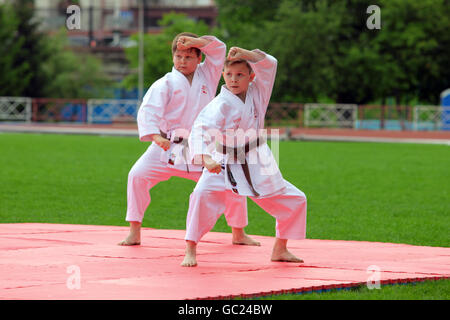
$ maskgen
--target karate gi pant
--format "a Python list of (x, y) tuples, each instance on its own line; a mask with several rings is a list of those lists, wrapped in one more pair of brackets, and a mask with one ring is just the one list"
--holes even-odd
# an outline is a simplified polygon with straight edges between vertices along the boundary
[[(213, 228), (225, 207), (227, 199), (236, 194), (225, 188), (224, 174), (222, 170), (220, 174), (209, 173), (205, 168), (202, 175), (190, 197), (189, 209), (187, 215), (185, 240), (193, 241), (197, 243), (203, 236)], [(306, 222), (307, 204), (305, 194), (289, 182), (284, 179), (286, 187), (280, 191), (267, 197), (261, 198), (249, 197), (257, 204), (276, 219), (276, 237), (282, 239), (305, 239), (306, 235)], [(247, 196), (239, 196), (245, 199)]]
[[(174, 176), (189, 179), (197, 182), (201, 176), (202, 171), (191, 171), (189, 172), (172, 168), (168, 166), (160, 160), (163, 149), (158, 146), (153, 142), (146, 151), (133, 166), (128, 175), (127, 192), (127, 206), (126, 221), (134, 221), (142, 223), (145, 212), (151, 201), (150, 189), (160, 182), (165, 181)], [(227, 222), (230, 227), (243, 228), (248, 225), (247, 208), (246, 198), (233, 194), (225, 199), (224, 206), (222, 211), (225, 215)], [(179, 196), (174, 193), (174, 197)]]

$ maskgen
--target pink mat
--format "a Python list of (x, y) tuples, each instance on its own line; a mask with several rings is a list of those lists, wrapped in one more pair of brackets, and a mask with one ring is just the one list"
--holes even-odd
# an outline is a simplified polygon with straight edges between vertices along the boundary
[(374, 265), (378, 267), (380, 284), (450, 278), (450, 248), (416, 246), (400, 244), (352, 241), (311, 240), (289, 241), (289, 247), (292, 252), (305, 260), (305, 264), (270, 262), (270, 254), (274, 238), (261, 236), (253, 236), (262, 243), (261, 247), (235, 246), (231, 244), (231, 235), (226, 233), (208, 233), (198, 247), (198, 266), (194, 268), (184, 268), (180, 266), (184, 253), (184, 230), (171, 230), (143, 229), (141, 246), (123, 247), (115, 245), (127, 235), (128, 227), (79, 225), (41, 224), (30, 223), (26, 224), (0, 224), (0, 299), (143, 299), (166, 300), (248, 297), (278, 293), (297, 292), (354, 286), (364, 284), (373, 274), (367, 271), (368, 267)]

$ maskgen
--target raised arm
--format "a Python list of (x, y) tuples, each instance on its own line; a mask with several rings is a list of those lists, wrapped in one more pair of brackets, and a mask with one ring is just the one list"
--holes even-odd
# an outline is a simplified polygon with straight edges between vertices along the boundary
[(200, 48), (205, 46), (206, 45), (210, 42), (210, 40), (202, 38), (196, 38), (188, 36), (180, 36), (177, 41), (177, 49), (182, 50), (186, 50), (192, 48), (196, 48), (200, 49)]
[(271, 96), (276, 74), (277, 66), (277, 60), (272, 56), (258, 49), (255, 49), (251, 51), (237, 47), (231, 47), (227, 57), (228, 60), (247, 60), (252, 68), (255, 75), (254, 83), (253, 87), (257, 90), (260, 101), (257, 107), (260, 109), (261, 114), (265, 114)]
[(226, 51), (226, 45), (220, 40), (213, 36), (206, 35), (199, 38), (195, 38), (184, 36), (179, 38), (177, 43), (177, 47), (181, 50), (187, 49), (193, 47), (200, 49), (205, 56), (205, 60), (200, 66), (200, 67), (208, 77), (210, 83), (215, 85), (217, 87), (220, 79), (225, 59)]
[(275, 80), (277, 67), (277, 61), (274, 57), (259, 50), (255, 49), (253, 52), (263, 56), (263, 58), (257, 61), (248, 60), (255, 74), (254, 84), (258, 90), (261, 101), (261, 111), (265, 113), (270, 100)]
[(227, 59), (231, 61), (238, 60), (246, 60), (249, 62), (255, 63), (260, 61), (264, 59), (265, 58), (265, 54), (263, 52), (259, 51), (250, 51), (242, 48), (236, 47), (231, 47), (229, 51), (227, 58)]

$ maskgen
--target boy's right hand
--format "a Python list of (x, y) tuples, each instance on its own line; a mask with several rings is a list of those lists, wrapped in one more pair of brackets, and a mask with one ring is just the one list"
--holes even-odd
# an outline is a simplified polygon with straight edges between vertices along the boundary
[(204, 155), (203, 158), (203, 164), (204, 166), (209, 172), (219, 174), (221, 171), (221, 165), (215, 161), (208, 155)]
[(180, 50), (186, 50), (192, 48), (200, 48), (206, 45), (209, 41), (209, 40), (202, 38), (195, 38), (188, 36), (181, 36), (177, 41), (177, 49)]
[(186, 36), (182, 36), (178, 38), (177, 43), (177, 49), (180, 50), (185, 50), (190, 48), (191, 46), (191, 37)]
[(229, 50), (227, 57), (227, 59), (231, 61), (238, 60), (245, 60), (248, 58), (245, 54), (245, 52), (248, 50), (245, 50), (239, 47), (231, 47)]
[(249, 50), (238, 47), (231, 47), (228, 53), (227, 58), (227, 59), (231, 61), (238, 60), (247, 60), (251, 62), (256, 62), (261, 60), (264, 59), (265, 55), (259, 52), (253, 51), (249, 51)]
[(155, 134), (154, 136), (153, 134), (153, 142), (154, 142), (159, 146), (166, 151), (170, 148), (170, 140), (164, 138), (160, 135), (159, 134)]

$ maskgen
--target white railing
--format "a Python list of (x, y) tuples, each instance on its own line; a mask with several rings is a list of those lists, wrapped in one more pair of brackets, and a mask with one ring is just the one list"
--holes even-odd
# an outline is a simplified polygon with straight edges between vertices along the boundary
[[(304, 113), (304, 123), (305, 127), (338, 127), (357, 128), (358, 116), (358, 106), (354, 104), (305, 104)], [(87, 123), (136, 122), (137, 113), (140, 105), (140, 101), (136, 99), (89, 99), (87, 102)], [(413, 109), (413, 121), (411, 130), (444, 130), (444, 124), (450, 123), (450, 109), (439, 106), (415, 106)], [(33, 99), (28, 97), (0, 97), (0, 121), (22, 121), (31, 122), (33, 115)]]
[(415, 106), (414, 111), (413, 130), (442, 130), (442, 123), (450, 123), (450, 109), (446, 110), (440, 106)]
[(304, 123), (305, 127), (315, 126), (322, 127), (350, 127), (355, 128), (358, 117), (358, 106), (354, 104), (306, 104), (305, 107)]
[(20, 120), (30, 122), (32, 114), (32, 99), (27, 97), (0, 97), (0, 120), (14, 120), (12, 121)]

